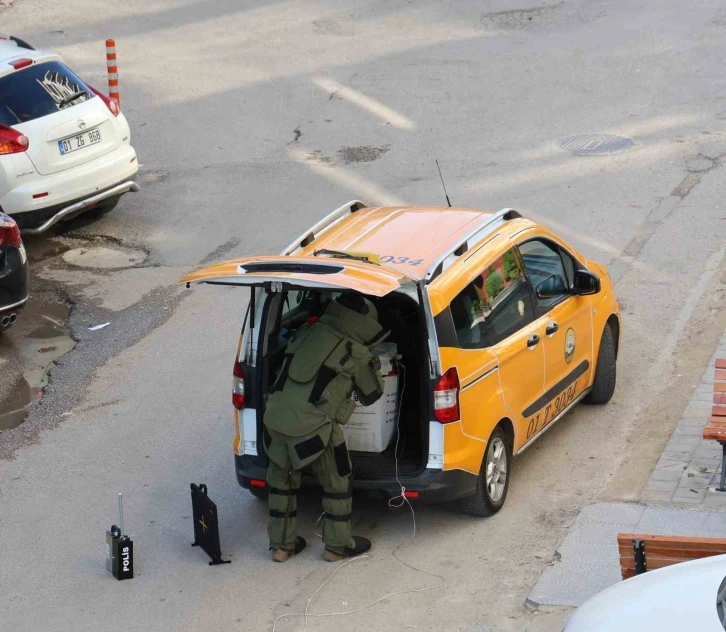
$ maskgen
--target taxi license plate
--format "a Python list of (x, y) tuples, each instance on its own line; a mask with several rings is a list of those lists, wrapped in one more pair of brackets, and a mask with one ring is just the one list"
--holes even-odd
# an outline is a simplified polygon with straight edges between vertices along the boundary
[(101, 141), (101, 132), (97, 129), (93, 129), (88, 131), (66, 139), (58, 141), (59, 150), (61, 155), (65, 155), (72, 152), (86, 148)]

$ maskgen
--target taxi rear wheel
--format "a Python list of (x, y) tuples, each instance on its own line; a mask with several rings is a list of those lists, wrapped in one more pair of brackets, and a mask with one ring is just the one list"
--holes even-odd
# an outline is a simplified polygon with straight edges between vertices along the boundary
[(616, 354), (614, 338), (612, 330), (610, 326), (606, 325), (602, 336), (596, 368), (595, 377), (592, 390), (584, 400), (586, 404), (604, 404), (610, 401), (614, 393), (616, 382)]
[(473, 516), (484, 517), (490, 516), (499, 511), (504, 504), (507, 494), (511, 474), (512, 448), (510, 440), (499, 425), (494, 431), (489, 439), (477, 483), (477, 489), (475, 494), (460, 500), (460, 509), (465, 513)]

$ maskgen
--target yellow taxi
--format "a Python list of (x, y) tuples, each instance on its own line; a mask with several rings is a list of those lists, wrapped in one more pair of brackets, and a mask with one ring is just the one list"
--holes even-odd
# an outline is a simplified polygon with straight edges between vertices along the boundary
[(396, 346), (401, 383), (398, 390), (396, 439), (379, 452), (351, 451), (357, 488), (392, 496), (400, 495), (402, 485), (408, 498), (431, 502), (458, 500), (463, 511), (478, 516), (492, 515), (504, 505), (511, 476), (511, 458), (525, 450), (579, 401), (604, 405), (614, 394), (621, 317), (607, 268), (589, 260), (553, 232), (508, 208), (495, 212), (443, 207), (370, 207), (353, 200), (332, 212), (290, 244), (279, 256), (253, 256), (220, 263), (185, 276), (179, 283), (247, 286), (252, 290), (233, 367), (233, 398), (236, 432), (233, 444), (238, 482), (258, 497), (265, 497), (266, 458), (261, 439), (265, 398), (281, 365), (287, 338), (303, 324), (314, 321), (340, 292), (360, 291), (377, 306), (379, 320)]

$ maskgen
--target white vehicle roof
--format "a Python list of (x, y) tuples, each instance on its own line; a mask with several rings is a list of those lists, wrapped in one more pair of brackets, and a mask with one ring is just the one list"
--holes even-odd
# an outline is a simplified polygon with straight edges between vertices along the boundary
[(717, 601), (720, 586), (726, 576), (726, 554), (688, 562), (676, 564), (631, 578), (608, 588), (588, 600), (575, 611), (563, 632), (643, 632), (647, 631), (668, 632), (696, 631), (701, 632), (724, 632), (724, 627), (718, 618)]
[[(15, 59), (21, 58), (32, 59), (36, 62), (54, 60), (62, 61), (61, 56), (42, 50), (32, 50), (17, 45), (14, 41), (7, 39), (0, 39), (0, 77), (15, 71), (9, 62)], [(0, 37), (6, 37), (1, 34)]]

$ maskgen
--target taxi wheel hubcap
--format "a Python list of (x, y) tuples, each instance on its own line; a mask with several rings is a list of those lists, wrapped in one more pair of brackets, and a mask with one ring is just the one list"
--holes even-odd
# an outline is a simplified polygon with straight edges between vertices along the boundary
[(507, 458), (506, 449), (503, 441), (499, 438), (495, 438), (491, 443), (487, 451), (486, 468), (485, 472), (487, 492), (490, 499), (494, 502), (498, 502), (503, 495), (507, 478)]

